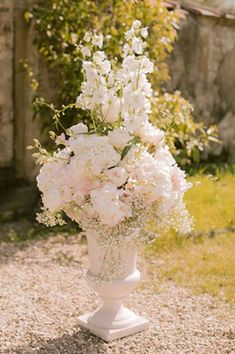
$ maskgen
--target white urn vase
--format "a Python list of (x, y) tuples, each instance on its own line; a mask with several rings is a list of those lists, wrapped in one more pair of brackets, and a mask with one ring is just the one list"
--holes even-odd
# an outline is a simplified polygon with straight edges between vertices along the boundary
[[(134, 289), (140, 280), (140, 273), (136, 267), (136, 258), (137, 254), (136, 250), (125, 248), (121, 248), (116, 245), (109, 248), (104, 248), (98, 243), (96, 237), (88, 236), (88, 254), (90, 266), (86, 276), (89, 286), (98, 293), (104, 305), (93, 312), (79, 317), (79, 325), (88, 329), (90, 332), (107, 341), (127, 336), (143, 330), (149, 327), (149, 321), (133, 312), (127, 308), (122, 304), (123, 299)], [(115, 268), (118, 269), (116, 278), (114, 275), (111, 279), (105, 280), (104, 275), (107, 269), (115, 273)], [(118, 264), (114, 265), (116, 261)]]

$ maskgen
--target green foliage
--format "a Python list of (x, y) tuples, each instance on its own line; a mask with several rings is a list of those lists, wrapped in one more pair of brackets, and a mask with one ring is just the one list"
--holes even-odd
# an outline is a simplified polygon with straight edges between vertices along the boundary
[(166, 93), (158, 97), (155, 102), (152, 118), (152, 121), (156, 123), (162, 129), (166, 130), (166, 135), (168, 139), (168, 144), (173, 152), (178, 163), (183, 166), (194, 164), (194, 166), (199, 164), (201, 155), (205, 147), (209, 146), (210, 142), (218, 142), (217, 135), (217, 126), (212, 126), (207, 128), (202, 122), (198, 123), (193, 120), (192, 113), (193, 108), (188, 101), (183, 98), (179, 92), (175, 92), (174, 95)]
[(152, 119), (158, 126), (167, 131), (168, 138), (179, 163), (184, 166), (192, 162), (198, 162), (203, 149), (215, 136), (215, 128), (206, 129), (202, 123), (198, 124), (193, 121), (191, 114), (191, 105), (178, 94), (172, 95), (162, 94), (162, 85), (169, 78), (166, 60), (173, 49), (173, 44), (176, 38), (178, 16), (176, 12), (168, 11), (161, 0), (124, 1), (120, 0), (104, 0), (100, 1), (88, 0), (39, 0), (30, 10), (25, 13), (25, 19), (28, 23), (33, 22), (36, 30), (35, 42), (39, 51), (49, 65), (54, 74), (58, 89), (57, 105), (63, 107), (57, 111), (63, 113), (55, 118), (55, 109), (53, 105), (52, 120), (47, 119), (51, 116), (46, 108), (50, 109), (51, 105), (36, 106), (36, 110), (40, 111), (43, 122), (44, 131), (52, 130), (52, 122), (58, 126), (58, 118), (62, 119), (61, 124), (66, 128), (79, 121), (89, 123), (90, 117), (83, 111), (76, 109), (71, 106), (67, 109), (62, 108), (74, 102), (80, 91), (80, 87), (83, 80), (81, 72), (81, 61), (78, 55), (78, 45), (86, 32), (94, 29), (103, 33), (105, 37), (104, 48), (108, 56), (119, 61), (121, 44), (124, 39), (124, 33), (131, 25), (134, 19), (139, 19), (143, 25), (149, 28), (150, 35), (148, 39), (148, 52), (155, 65), (155, 70), (151, 79), (157, 97)]

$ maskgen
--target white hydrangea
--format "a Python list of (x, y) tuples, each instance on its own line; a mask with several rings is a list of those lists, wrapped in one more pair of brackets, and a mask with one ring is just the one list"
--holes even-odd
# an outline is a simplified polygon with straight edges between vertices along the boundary
[(109, 142), (107, 136), (98, 136), (94, 134), (92, 135), (81, 135), (75, 138), (73, 137), (70, 138), (68, 144), (70, 148), (81, 162), (86, 165), (94, 176), (97, 176), (103, 172), (103, 171), (116, 165), (119, 163), (121, 156), (113, 147)]

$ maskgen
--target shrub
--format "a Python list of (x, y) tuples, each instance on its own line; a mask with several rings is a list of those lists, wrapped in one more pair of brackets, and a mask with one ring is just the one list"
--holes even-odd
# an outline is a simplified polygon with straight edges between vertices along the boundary
[(203, 150), (209, 146), (210, 142), (218, 142), (217, 137), (217, 128), (215, 125), (208, 128), (201, 122), (199, 123), (194, 121), (192, 115), (193, 109), (189, 102), (182, 97), (179, 91), (174, 94), (165, 93), (165, 94), (159, 96), (155, 103), (155, 107), (153, 111), (152, 119), (161, 129), (166, 130), (166, 135), (168, 139), (168, 143), (175, 156), (176, 160), (180, 165), (185, 166), (192, 164), (197, 165), (199, 164)]

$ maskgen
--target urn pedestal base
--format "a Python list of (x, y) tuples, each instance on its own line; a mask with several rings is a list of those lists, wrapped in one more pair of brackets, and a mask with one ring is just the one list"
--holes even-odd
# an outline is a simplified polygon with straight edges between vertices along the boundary
[(112, 340), (125, 337), (139, 332), (148, 328), (149, 326), (149, 321), (143, 317), (136, 315), (135, 323), (134, 321), (130, 326), (122, 328), (114, 329), (108, 329), (97, 327), (90, 323), (89, 324), (89, 319), (91, 315), (92, 314), (85, 314), (87, 315), (80, 316), (78, 320), (79, 325), (84, 328), (88, 329), (91, 333), (99, 337), (105, 341), (108, 342)]
[[(136, 287), (140, 280), (140, 273), (136, 266), (136, 250), (123, 247), (122, 249), (113, 247), (109, 250), (111, 253), (108, 259), (107, 252), (100, 246), (95, 237), (88, 237), (88, 252), (90, 264), (90, 268), (85, 276), (88, 284), (100, 297), (103, 305), (93, 312), (80, 316), (78, 320), (79, 325), (87, 329), (93, 334), (101, 338), (107, 342), (111, 340), (121, 338), (141, 331), (149, 327), (149, 321), (130, 310), (123, 305), (124, 298), (129, 295), (132, 290)], [(112, 261), (118, 254), (117, 264), (120, 264), (121, 273), (110, 280), (104, 280), (102, 273), (104, 265), (109, 268), (112, 267)]]

